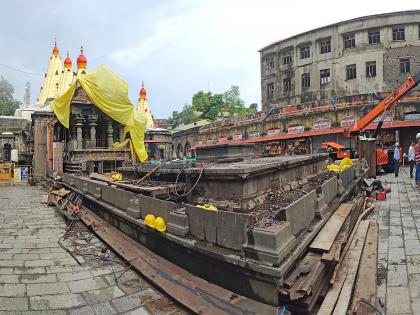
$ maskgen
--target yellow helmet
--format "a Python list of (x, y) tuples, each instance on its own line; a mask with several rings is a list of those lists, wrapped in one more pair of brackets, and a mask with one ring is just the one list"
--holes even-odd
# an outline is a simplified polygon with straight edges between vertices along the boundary
[(152, 228), (155, 228), (155, 224), (156, 220), (154, 215), (152, 214), (147, 214), (144, 220), (145, 225), (146, 225)]
[(161, 217), (157, 217), (155, 221), (155, 227), (158, 231), (163, 232), (167, 231), (166, 230), (166, 224), (163, 218)]

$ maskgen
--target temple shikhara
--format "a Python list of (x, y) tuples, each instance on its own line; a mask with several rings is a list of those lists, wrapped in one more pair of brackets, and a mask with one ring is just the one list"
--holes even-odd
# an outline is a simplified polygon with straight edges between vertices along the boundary
[(83, 53), (83, 46), (81, 46), (79, 55), (77, 59), (77, 70), (74, 72), (72, 68), (72, 61), (67, 50), (67, 56), (63, 63), (62, 63), (59, 50), (57, 46), (57, 42), (55, 42), (47, 71), (44, 78), (43, 83), (40, 89), (40, 93), (36, 103), (42, 108), (50, 101), (64, 94), (72, 83), (79, 77), (81, 77), (87, 74), (87, 59)]
[(138, 100), (137, 106), (137, 110), (139, 113), (143, 113), (147, 118), (147, 128), (149, 129), (154, 127), (153, 119), (152, 116), (150, 108), (148, 103), (146, 90), (144, 87), (144, 83), (142, 80), (142, 86), (140, 90), (140, 96)]

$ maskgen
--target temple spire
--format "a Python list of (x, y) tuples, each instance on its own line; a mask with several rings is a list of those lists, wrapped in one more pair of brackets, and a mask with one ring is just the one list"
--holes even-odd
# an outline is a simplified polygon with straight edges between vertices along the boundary
[(148, 105), (147, 94), (146, 90), (144, 87), (144, 83), (142, 80), (142, 86), (140, 90), (139, 97), (137, 105), (137, 111), (147, 116), (147, 122), (146, 126), (149, 130), (149, 128), (153, 128), (154, 125), (152, 116), (149, 104)]
[(38, 97), (37, 102), (42, 108), (47, 101), (56, 98), (58, 95), (60, 77), (63, 69), (62, 61), (61, 60), (57, 43), (56, 39), (54, 39), (54, 45), (50, 59), (47, 72), (45, 74), (44, 80)]
[(67, 56), (65, 60), (64, 61), (64, 69), (61, 74), (59, 83), (58, 96), (60, 96), (64, 94), (73, 82), (75, 78), (75, 74), (73, 73), (72, 66), (72, 61), (69, 54), (69, 51), (67, 51)]
[(77, 77), (83, 77), (86, 73), (87, 75), (87, 59), (84, 54), (83, 46), (81, 46), (80, 53), (80, 54), (77, 59)]

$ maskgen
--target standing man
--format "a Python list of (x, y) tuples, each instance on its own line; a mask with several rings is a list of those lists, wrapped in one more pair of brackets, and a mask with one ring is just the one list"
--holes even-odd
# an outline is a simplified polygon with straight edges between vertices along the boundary
[(414, 151), (415, 143), (416, 142), (412, 141), (408, 151), (408, 160), (410, 167), (410, 177), (412, 180), (413, 176), (413, 172), (415, 164), (416, 164), (415, 159), (415, 155)]
[(14, 172), (15, 164), (12, 160), (9, 167), (10, 167), (10, 186), (15, 186), (14, 181)]
[(416, 137), (417, 143), (414, 148), (416, 164), (416, 179), (415, 177), (417, 188), (420, 188), (420, 133), (417, 133)]
[(394, 148), (394, 159), (395, 173), (395, 177), (398, 177), (399, 172), (400, 160), (400, 155), (399, 144), (397, 141)]

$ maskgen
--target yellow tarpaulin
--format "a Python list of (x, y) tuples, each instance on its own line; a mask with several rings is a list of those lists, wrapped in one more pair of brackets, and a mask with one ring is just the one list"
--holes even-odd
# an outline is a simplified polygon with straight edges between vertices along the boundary
[(62, 96), (52, 101), (51, 106), (57, 118), (65, 128), (69, 128), (70, 104), (78, 82), (90, 99), (98, 108), (108, 116), (125, 126), (124, 130), (124, 134), (129, 133), (130, 138), (121, 143), (114, 143), (114, 148), (121, 148), (129, 143), (133, 154), (135, 153), (141, 162), (147, 159), (147, 153), (144, 146), (144, 136), (147, 120), (146, 116), (135, 111), (133, 105), (128, 98), (128, 88), (127, 83), (120, 78), (107, 66), (102, 65), (97, 68), (82, 78), (77, 79)]

